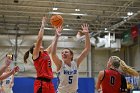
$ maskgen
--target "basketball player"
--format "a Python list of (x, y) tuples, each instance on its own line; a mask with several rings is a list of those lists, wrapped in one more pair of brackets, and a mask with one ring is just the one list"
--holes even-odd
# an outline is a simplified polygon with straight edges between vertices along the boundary
[(76, 60), (73, 60), (73, 55), (74, 57), (73, 51), (68, 48), (64, 48), (61, 53), (62, 59), (61, 61), (56, 54), (57, 47), (57, 43), (59, 38), (61, 34), (62, 27), (60, 27), (56, 29), (56, 33), (54, 41), (52, 44), (51, 56), (53, 61), (55, 64), (57, 69), (58, 75), (59, 81), (60, 79), (57, 91), (57, 93), (77, 93), (78, 85), (78, 68), (81, 63), (86, 56), (87, 56), (89, 52), (91, 47), (89, 33), (88, 27), (90, 27), (86, 24), (83, 24), (82, 27), (83, 30), (82, 31), (85, 35), (85, 46), (84, 50), (80, 53)]
[(9, 72), (5, 74), (3, 74), (4, 72), (10, 64), (12, 61), (9, 57), (6, 57), (6, 59), (5, 63), (0, 70), (0, 80), (2, 80), (6, 78), (19, 71), (19, 67), (17, 66), (16, 66)]
[(11, 64), (12, 60), (7, 56), (6, 56), (4, 65), (1, 67), (0, 72), (0, 76), (1, 76), (8, 66)]
[(107, 69), (103, 70), (105, 71), (100, 71), (97, 79), (96, 88), (97, 89), (99, 93), (126, 93), (127, 91), (127, 85), (125, 77), (123, 76), (119, 70), (119, 67), (121, 67), (123, 71), (129, 74), (133, 75), (138, 76), (138, 72), (136, 72), (136, 71), (132, 69), (124, 63), (125, 62), (118, 57), (116, 56), (112, 56), (109, 59), (108, 63), (107, 61)]
[(44, 50), (43, 46), (42, 45), (42, 41), (44, 32), (44, 28), (46, 21), (46, 17), (43, 17), (42, 20), (42, 24), (40, 30), (38, 34), (38, 38), (37, 39), (36, 44), (35, 44), (25, 53), (24, 58), (24, 62), (27, 63), (27, 61), (26, 61), (29, 56), (29, 51), (32, 55), (32, 56), (35, 68), (37, 73), (37, 77), (34, 83), (34, 93), (55, 93), (55, 91), (54, 86), (52, 82), (53, 74), (51, 66), (51, 60), (49, 56), (49, 53), (51, 49), (51, 47), (50, 49), (51, 45), (46, 49)]
[[(2, 86), (4, 93), (13, 93), (12, 86), (13, 88), (14, 82), (14, 74), (12, 74), (12, 75), (3, 80), (2, 81)], [(3, 74), (6, 74), (10, 72), (11, 70), (9, 66)]]

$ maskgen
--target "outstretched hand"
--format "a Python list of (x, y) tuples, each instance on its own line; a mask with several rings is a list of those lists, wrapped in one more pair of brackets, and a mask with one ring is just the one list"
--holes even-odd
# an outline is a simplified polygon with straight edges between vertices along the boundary
[(89, 33), (89, 29), (88, 31), (89, 25), (87, 24), (83, 24), (82, 26), (81, 24), (82, 30), (83, 28), (82, 33)]
[(55, 31), (56, 36), (59, 36), (57, 37), (61, 36), (61, 32), (63, 28), (62, 27), (61, 25), (60, 27), (56, 28), (56, 33)]

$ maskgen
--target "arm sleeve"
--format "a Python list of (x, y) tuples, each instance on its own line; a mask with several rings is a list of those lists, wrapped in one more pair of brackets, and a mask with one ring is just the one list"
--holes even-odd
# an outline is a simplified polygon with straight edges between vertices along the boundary
[(122, 75), (121, 76), (121, 83), (122, 81), (121, 86), (121, 92), (126, 92), (127, 90), (127, 85), (125, 77)]

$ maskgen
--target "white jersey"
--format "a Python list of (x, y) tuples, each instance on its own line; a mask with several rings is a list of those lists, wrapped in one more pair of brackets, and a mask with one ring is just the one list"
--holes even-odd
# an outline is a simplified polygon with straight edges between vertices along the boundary
[[(4, 93), (13, 93), (12, 87), (11, 89), (10, 87), (10, 83), (12, 82), (12, 78), (13, 76), (12, 75), (8, 77), (2, 81), (2, 85)], [(2, 91), (2, 93), (3, 93), (3, 92)]]
[(9, 87), (9, 85), (12, 79), (12, 75), (8, 77), (2, 81), (2, 86), (7, 87)]
[(62, 63), (61, 69), (58, 71), (59, 85), (58, 86), (57, 93), (78, 93), (76, 92), (78, 88), (78, 72), (77, 63), (74, 61), (71, 62), (71, 67), (66, 64), (63, 62)]

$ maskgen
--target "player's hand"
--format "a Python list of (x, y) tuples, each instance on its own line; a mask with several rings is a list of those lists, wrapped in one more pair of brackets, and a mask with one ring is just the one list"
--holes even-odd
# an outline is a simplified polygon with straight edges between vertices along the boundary
[(82, 26), (81, 24), (82, 30), (83, 28), (82, 33), (89, 33), (89, 29), (88, 31), (89, 25), (87, 24), (83, 24)]
[(63, 29), (61, 25), (60, 27), (56, 28), (56, 33), (55, 31), (56, 36), (59, 36), (57, 37), (61, 36), (62, 29)]
[(45, 15), (42, 19), (42, 27), (46, 27), (45, 26), (47, 19)]

